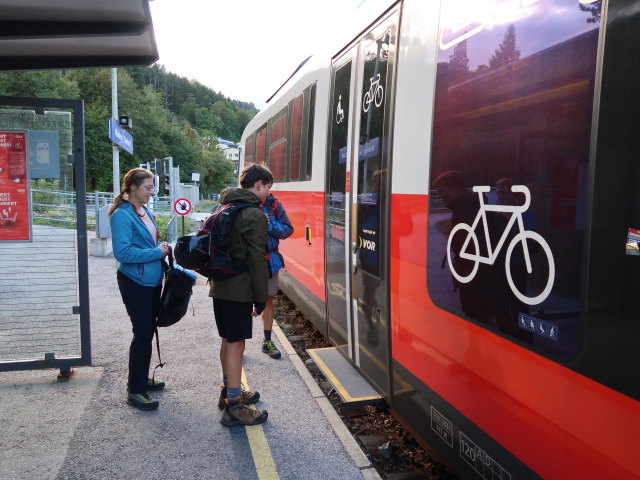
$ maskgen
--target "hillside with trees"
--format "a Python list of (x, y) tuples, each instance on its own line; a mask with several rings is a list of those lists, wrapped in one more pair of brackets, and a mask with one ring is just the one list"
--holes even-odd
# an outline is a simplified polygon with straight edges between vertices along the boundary
[[(126, 115), (133, 121), (130, 132), (134, 139), (134, 156), (121, 149), (120, 158), (121, 173), (155, 158), (174, 157), (174, 165), (180, 166), (181, 181), (190, 181), (193, 171), (201, 174), (200, 191), (204, 194), (217, 192), (230, 183), (235, 183), (233, 164), (226, 159), (217, 147), (217, 136), (238, 142), (245, 125), (258, 112), (253, 104), (230, 99), (198, 82), (167, 72), (161, 65), (149, 67), (132, 67), (118, 70), (118, 110), (120, 115)], [(108, 120), (111, 115), (111, 69), (82, 69), (62, 71), (40, 71), (0, 73), (0, 95), (28, 97), (82, 99), (85, 105), (85, 138), (88, 190), (112, 191), (112, 148), (108, 136)]]

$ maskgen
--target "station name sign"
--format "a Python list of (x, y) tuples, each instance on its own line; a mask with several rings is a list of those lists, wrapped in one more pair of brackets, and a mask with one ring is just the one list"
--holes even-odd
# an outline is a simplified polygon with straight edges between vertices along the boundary
[(133, 137), (127, 132), (119, 125), (117, 120), (110, 116), (109, 121), (109, 139), (114, 143), (122, 148), (131, 154), (133, 154)]

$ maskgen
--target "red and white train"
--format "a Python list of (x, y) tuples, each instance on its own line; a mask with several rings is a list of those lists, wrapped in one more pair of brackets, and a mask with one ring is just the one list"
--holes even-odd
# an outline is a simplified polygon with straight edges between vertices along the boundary
[(280, 287), (386, 399), (394, 410), (461, 478), (508, 479), (640, 478), (640, 195), (640, 92), (640, 9), (637, 2), (617, 0), (404, 0), (382, 6), (363, 21), (351, 40), (327, 58), (311, 57), (248, 125), (243, 136), (243, 162), (267, 163), (275, 176), (274, 191), (285, 206), (296, 230), (281, 246), (286, 263)]

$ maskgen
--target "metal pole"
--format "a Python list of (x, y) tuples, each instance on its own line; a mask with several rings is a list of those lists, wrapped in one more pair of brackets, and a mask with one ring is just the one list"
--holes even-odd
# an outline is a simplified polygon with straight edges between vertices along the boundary
[[(119, 151), (119, 147), (114, 144), (113, 147), (113, 188), (114, 196), (120, 192), (120, 182)], [(112, 117), (117, 120), (118, 118), (118, 108), (117, 85), (117, 68), (112, 68)]]
[(185, 217), (184, 215), (180, 216), (182, 217), (182, 236), (185, 236)]

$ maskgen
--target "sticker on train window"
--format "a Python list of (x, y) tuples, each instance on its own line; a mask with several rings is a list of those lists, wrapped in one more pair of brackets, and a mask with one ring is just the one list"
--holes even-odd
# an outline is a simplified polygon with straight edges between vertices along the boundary
[(629, 228), (628, 231), (626, 245), (626, 255), (640, 255), (640, 230), (632, 228)]

